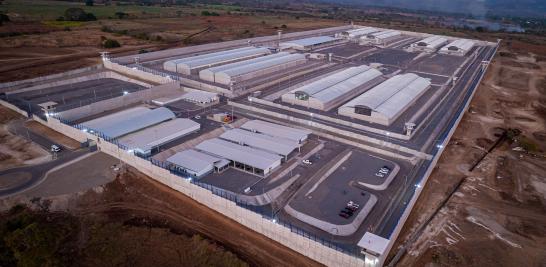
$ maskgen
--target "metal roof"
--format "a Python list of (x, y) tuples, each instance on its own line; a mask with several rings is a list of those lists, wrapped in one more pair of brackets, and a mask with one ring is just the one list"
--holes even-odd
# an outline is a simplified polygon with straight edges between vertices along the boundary
[(301, 39), (284, 42), (279, 45), (284, 46), (303, 46), (303, 47), (316, 45), (335, 41), (339, 39), (333, 37), (327, 36), (318, 36), (316, 37), (312, 37)]
[(367, 249), (365, 250), (380, 256), (378, 255), (383, 255), (387, 250), (389, 242), (389, 240), (369, 232), (366, 232), (357, 245), (362, 248)]
[(434, 35), (426, 38), (413, 44), (413, 46), (423, 46), (434, 49), (439, 47), (444, 44), (448, 41), (446, 38), (439, 36)]
[(380, 71), (365, 65), (355, 67), (351, 67), (344, 70), (328, 76), (311, 83), (295, 89), (290, 93), (301, 92), (308, 94), (309, 96), (317, 99), (324, 103), (332, 101), (338, 98), (364, 84), (382, 75)]
[(376, 28), (370, 27), (363, 27), (365, 28), (361, 28), (350, 30), (344, 32), (342, 33), (351, 37), (356, 37), (365, 35), (376, 32), (380, 31), (381, 30)]
[(84, 127), (91, 130), (98, 131), (111, 138), (116, 138), (131, 133), (176, 117), (174, 113), (165, 107), (161, 107), (156, 109), (152, 110), (146, 108), (142, 109), (131, 109), (83, 123)]
[(218, 98), (218, 94), (210, 92), (197, 90), (193, 90), (186, 93), (182, 96), (182, 99), (199, 102), (203, 103), (210, 102), (217, 98)]
[(467, 39), (458, 39), (454, 41), (441, 48), (441, 51), (454, 50), (461, 50), (466, 52), (470, 50), (475, 44), (475, 42), (471, 40)]
[(293, 151), (299, 147), (299, 143), (293, 140), (256, 133), (240, 129), (232, 129), (220, 135), (220, 138), (238, 143), (238, 144), (245, 145), (262, 150), (285, 156), (289, 155)]
[(401, 35), (401, 32), (394, 30), (386, 30), (384, 31), (383, 31), (371, 33), (366, 36), (363, 37), (365, 38), (369, 38), (374, 39), (372, 38), (379, 39), (384, 39), (399, 35)]
[(180, 68), (192, 69), (215, 64), (228, 61), (232, 61), (240, 58), (244, 58), (269, 54), (270, 50), (267, 48), (261, 48), (250, 46), (241, 48), (224, 51), (217, 52), (196, 56), (173, 60), (167, 61), (163, 65), (165, 69), (173, 71), (179, 68), (176, 66), (181, 65)]
[(211, 154), (250, 166), (264, 170), (268, 169), (279, 164), (281, 160), (281, 156), (246, 146), (242, 146), (231, 142), (216, 138), (213, 139), (206, 140), (195, 147), (197, 149), (205, 152)]
[(175, 64), (181, 63), (183, 62), (197, 60), (206, 58), (211, 57), (223, 55), (241, 51), (250, 50), (248, 49), (253, 49), (256, 47), (251, 46), (248, 46), (244, 47), (235, 49), (227, 50), (216, 52), (203, 54), (195, 56), (188, 57), (172, 60), (166, 61), (167, 64), (167, 62)]
[(197, 173), (201, 173), (206, 172), (212, 170), (214, 166), (222, 167), (230, 163), (227, 160), (204, 153), (191, 149), (179, 152), (168, 158), (165, 160), (168, 162), (179, 166), (193, 171)]
[(219, 75), (225, 75), (230, 77), (234, 77), (264, 69), (290, 62), (300, 60), (304, 60), (307, 58), (301, 54), (289, 54), (283, 56), (261, 61), (239, 66), (221, 71), (216, 74)]
[(280, 53), (270, 54), (272, 55), (263, 56), (256, 58), (245, 60), (233, 63), (223, 65), (202, 70), (202, 72), (209, 71), (214, 73), (233, 68), (249, 64), (263, 61), (288, 55), (291, 53), (285, 52), (278, 52)]
[(393, 77), (364, 93), (342, 106), (343, 107), (348, 107), (365, 106), (389, 118), (394, 118), (402, 111), (418, 96), (432, 84), (429, 80), (412, 73), (405, 73), (407, 74), (398, 75)]
[(119, 139), (120, 143), (131, 149), (139, 149), (145, 151), (149, 150), (153, 148), (200, 129), (200, 124), (189, 119), (177, 118), (156, 125), (134, 133), (130, 134)]
[(241, 128), (246, 130), (258, 132), (266, 135), (279, 137), (288, 139), (300, 142), (306, 139), (308, 135), (312, 133), (311, 131), (307, 130), (288, 127), (281, 125), (259, 120), (252, 120), (242, 124)]

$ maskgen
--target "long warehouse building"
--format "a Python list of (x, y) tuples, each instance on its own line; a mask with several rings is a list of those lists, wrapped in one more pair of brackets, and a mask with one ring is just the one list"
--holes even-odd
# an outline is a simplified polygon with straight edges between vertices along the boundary
[(217, 138), (206, 140), (196, 146), (196, 149), (220, 158), (224, 158), (230, 160), (233, 167), (261, 176), (266, 176), (276, 168), (281, 165), (282, 157), (278, 155), (261, 150), (237, 144)]
[(122, 137), (117, 141), (128, 149), (126, 150), (131, 150), (135, 153), (146, 157), (151, 155), (153, 150), (176, 139), (177, 139), (197, 131), (200, 129), (200, 124), (189, 119), (181, 118), (176, 118), (150, 127), (149, 127), (137, 132)]
[(290, 154), (300, 147), (300, 144), (296, 141), (279, 137), (271, 136), (266, 135), (236, 128), (236, 129), (229, 130), (220, 135), (220, 138), (226, 140), (242, 145), (251, 147), (257, 149), (276, 154), (282, 156), (287, 160)]
[(284, 42), (279, 44), (280, 50), (294, 49), (300, 51), (308, 51), (314, 49), (323, 47), (334, 44), (342, 40), (343, 39), (326, 36), (315, 36), (317, 37), (312, 37), (301, 39)]
[(143, 107), (137, 107), (119, 112), (95, 119), (82, 123), (85, 130), (99, 135), (104, 138), (114, 139), (143, 129), (175, 118), (176, 116), (172, 111), (165, 107), (161, 107), (153, 110)]
[(230, 63), (236, 61), (252, 58), (269, 54), (270, 52), (269, 48), (247, 47), (242, 48), (207, 54), (174, 60), (166, 61), (163, 66), (165, 70), (189, 75), (202, 69), (212, 67), (217, 65)]
[(382, 72), (365, 65), (356, 67), (351, 67), (290, 91), (282, 96), (282, 101), (287, 103), (294, 104), (310, 108), (321, 110), (328, 110), (362, 93), (366, 89), (376, 84), (381, 81)]
[(197, 178), (201, 178), (210, 173), (215, 172), (221, 172), (228, 168), (230, 162), (229, 160), (214, 156), (193, 149), (189, 149), (177, 153), (170, 157), (166, 160), (170, 165), (171, 169), (183, 174), (186, 175)]
[(355, 29), (345, 31), (341, 33), (341, 36), (348, 39), (356, 39), (362, 36), (381, 31), (381, 30), (376, 28), (370, 27), (365, 27), (361, 28)]
[(298, 129), (281, 125), (260, 120), (250, 120), (252, 121), (245, 122), (240, 128), (250, 131), (276, 137), (279, 137), (292, 140), (297, 142), (301, 144), (306, 141), (308, 137), (312, 132), (308, 130), (302, 129)]
[(385, 31), (374, 32), (360, 37), (360, 43), (363, 44), (370, 44), (370, 43), (375, 45), (384, 46), (398, 39), (403, 34), (399, 31), (393, 30), (383, 30)]
[(437, 36), (435, 35), (426, 38), (420, 41), (414, 43), (410, 45), (410, 49), (413, 51), (434, 52), (441, 48), (440, 47), (445, 45), (449, 40), (441, 36)]
[(412, 73), (405, 73), (407, 74), (398, 75), (391, 78), (366, 92), (337, 109), (339, 114), (367, 121), (384, 125), (389, 125), (395, 121), (399, 116), (425, 93), (429, 89), (431, 84), (430, 80), (421, 77)]
[(239, 82), (249, 80), (253, 78), (263, 76), (278, 71), (306, 63), (307, 61), (306, 57), (301, 54), (291, 54), (284, 52), (275, 54), (220, 66), (207, 69), (200, 71), (200, 78), (204, 80), (226, 85), (230, 85)]
[(451, 55), (464, 56), (475, 46), (475, 42), (471, 40), (465, 39), (459, 39), (450, 43), (443, 47), (439, 50), (439, 53)]

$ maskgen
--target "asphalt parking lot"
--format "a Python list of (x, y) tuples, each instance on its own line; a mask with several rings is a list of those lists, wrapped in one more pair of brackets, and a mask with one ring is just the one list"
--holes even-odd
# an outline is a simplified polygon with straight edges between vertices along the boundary
[(29, 102), (36, 110), (36, 105), (49, 101), (53, 101), (58, 103), (56, 110), (62, 111), (93, 103), (99, 101), (123, 95), (125, 91), (129, 93), (144, 89), (145, 87), (137, 84), (110, 78), (105, 78), (58, 86), (14, 94), (9, 96), (14, 101), (19, 100), (17, 104), (23, 108), (27, 108)]

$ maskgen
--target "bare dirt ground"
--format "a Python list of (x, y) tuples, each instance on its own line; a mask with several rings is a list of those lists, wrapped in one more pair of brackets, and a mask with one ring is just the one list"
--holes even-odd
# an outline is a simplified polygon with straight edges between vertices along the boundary
[(39, 146), (18, 136), (12, 134), (6, 129), (6, 124), (14, 120), (20, 119), (23, 117), (17, 113), (0, 105), (0, 170), (2, 170), (19, 166), (33, 164), (49, 160), (50, 154)]
[(73, 150), (81, 147), (79, 142), (49, 128), (36, 121), (29, 121), (24, 124), (28, 128), (33, 132), (43, 136), (63, 146)]
[[(126, 240), (134, 240), (137, 244), (125, 243), (123, 249), (136, 246), (151, 247), (150, 242), (154, 244), (154, 253), (147, 253), (139, 256), (142, 260), (135, 266), (151, 266), (166, 262), (160, 251), (172, 250), (172, 245), (168, 242), (177, 234), (183, 234), (191, 236), (197, 234), (206, 238), (234, 253), (238, 257), (252, 266), (318, 266), (319, 264), (265, 237), (250, 230), (214, 211), (198, 203), (178, 192), (174, 191), (131, 168), (121, 174), (112, 182), (89, 191), (73, 194), (42, 198), (41, 201), (48, 201), (51, 212), (62, 211), (67, 211), (83, 221), (92, 221), (104, 223), (115, 223), (125, 225), (137, 224), (148, 229), (145, 234), (160, 231), (161, 235), (155, 235), (149, 238), (142, 238), (142, 230), (124, 234)], [(36, 201), (24, 196), (18, 196), (0, 201), (0, 210), (5, 210), (17, 203), (24, 203), (30, 205)], [(167, 257), (172, 257), (172, 253), (168, 253)], [(100, 259), (105, 263), (109, 259)], [(117, 242), (107, 244), (117, 244)]]
[[(471, 104), (471, 108), (464, 118), (423, 191), (398, 241), (399, 245), (408, 238), (408, 234), (429, 217), (461, 179), (466, 178), (462, 185), (433, 219), (399, 262), (397, 266), (546, 266), (546, 160), (545, 156), (546, 146), (546, 91), (544, 79), (546, 75), (546, 63), (535, 59), (546, 54), (544, 48), (541, 55), (523, 52), (519, 49), (503, 47), (500, 51), (508, 54), (496, 57)], [(486, 157), (472, 172), (467, 171), (498, 138), (498, 133), (507, 128), (519, 129), (523, 133), (513, 142), (505, 142)], [(392, 253), (396, 252), (396, 244)]]
[[(21, 32), (29, 34), (1, 38), (0, 47), (0, 82), (4, 82), (25, 79), (57, 73), (83, 67), (95, 65), (100, 63), (99, 52), (108, 51), (115, 55), (134, 54), (142, 50), (151, 51), (162, 49), (259, 36), (276, 34), (277, 30), (282, 28), (284, 32), (300, 31), (340, 25), (343, 23), (329, 20), (287, 17), (265, 16), (242, 16), (224, 15), (218, 17), (200, 16), (177, 18), (163, 18), (120, 20), (103, 20), (85, 23), (81, 26), (71, 27), (68, 31), (61, 28), (48, 26), (37, 22), (18, 22), (6, 23), (0, 27), (0, 33), (11, 32)], [(123, 47), (111, 49), (105, 49), (100, 47), (102, 37), (118, 40)], [(206, 33), (194, 35), (206, 29), (210, 29)]]

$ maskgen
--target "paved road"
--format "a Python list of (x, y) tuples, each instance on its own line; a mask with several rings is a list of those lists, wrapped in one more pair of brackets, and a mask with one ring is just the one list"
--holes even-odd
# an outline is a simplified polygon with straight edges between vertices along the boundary
[[(57, 166), (72, 160), (89, 152), (89, 149), (80, 149), (73, 151), (61, 146), (62, 148), (61, 152), (57, 153), (56, 159), (39, 164), (19, 167), (0, 171), (0, 176), (22, 172), (31, 174), (31, 179), (23, 183), (8, 189), (0, 190), (0, 198), (8, 196), (28, 189), (40, 182), (48, 171)], [(39, 145), (48, 151), (50, 151), (51, 144), (56, 144), (55, 142), (43, 136), (37, 134), (25, 127), (24, 120), (18, 120), (8, 125), (8, 130), (12, 133), (18, 135)]]

